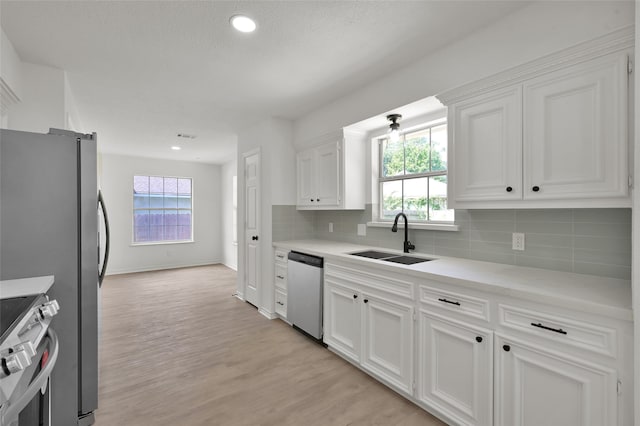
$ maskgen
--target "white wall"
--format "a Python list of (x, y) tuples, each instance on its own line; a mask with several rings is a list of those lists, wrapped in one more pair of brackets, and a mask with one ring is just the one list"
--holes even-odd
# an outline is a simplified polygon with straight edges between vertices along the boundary
[(11, 91), (17, 98), (22, 98), (21, 60), (17, 54), (13, 45), (3, 30), (0, 27), (0, 77), (2, 81)]
[[(221, 166), (189, 162), (151, 159), (118, 155), (103, 154), (101, 183), (110, 221), (111, 235), (111, 249), (107, 273), (111, 274), (218, 263), (222, 261), (221, 205), (223, 205), (220, 186), (221, 176)], [(132, 246), (132, 188), (133, 178), (135, 174), (144, 175), (193, 177), (193, 197), (194, 243), (167, 244), (161, 245)]]
[(294, 139), (299, 148), (304, 146), (304, 141), (424, 98), (495, 73), (590, 39), (618, 28), (634, 24), (634, 2), (596, 1), (570, 1), (566, 2), (535, 2), (502, 20), (424, 58), (416, 58), (416, 63), (393, 73), (368, 86), (346, 95), (294, 122)]
[(8, 116), (8, 129), (44, 133), (48, 133), (49, 128), (65, 129), (66, 125), (65, 112), (65, 72), (55, 68), (23, 62), (21, 66), (22, 86), (23, 84), (21, 102), (11, 107)]
[(222, 241), (223, 263), (230, 268), (237, 270), (238, 260), (238, 244), (234, 241), (233, 228), (234, 224), (233, 217), (233, 202), (234, 196), (233, 191), (233, 177), (237, 176), (237, 160), (235, 159), (221, 166), (221, 191), (222, 197), (221, 206), (222, 210), (221, 214), (222, 222)]
[(295, 151), (293, 145), (293, 136), (292, 123), (284, 119), (271, 118), (242, 131), (238, 134), (238, 222), (239, 226), (238, 239), (239, 243), (238, 258), (238, 293), (241, 298), (244, 294), (244, 230), (243, 226), (245, 219), (243, 192), (244, 194), (244, 173), (243, 154), (257, 148), (261, 149), (261, 224), (260, 247), (261, 251), (259, 299), (259, 310), (267, 316), (272, 316), (274, 311), (273, 262), (272, 233), (272, 204), (295, 204)]

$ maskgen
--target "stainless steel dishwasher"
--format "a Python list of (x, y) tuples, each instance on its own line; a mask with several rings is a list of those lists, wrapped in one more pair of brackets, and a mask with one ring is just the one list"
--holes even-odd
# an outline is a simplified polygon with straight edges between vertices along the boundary
[(288, 275), (287, 318), (292, 324), (296, 328), (318, 340), (322, 339), (323, 331), (322, 322), (323, 300), (323, 258), (292, 251), (288, 254)]

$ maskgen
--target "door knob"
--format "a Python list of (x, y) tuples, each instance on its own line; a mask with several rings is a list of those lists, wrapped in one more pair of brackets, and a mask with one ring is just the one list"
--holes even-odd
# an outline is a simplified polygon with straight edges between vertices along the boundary
[(532, 191), (537, 192), (540, 190), (539, 186), (533, 186), (532, 189)]
[(252, 240), (255, 241), (257, 241), (259, 239), (258, 236), (252, 236)]
[(513, 188), (511, 186), (507, 186), (509, 187), (506, 187), (506, 191), (508, 192), (512, 192)]

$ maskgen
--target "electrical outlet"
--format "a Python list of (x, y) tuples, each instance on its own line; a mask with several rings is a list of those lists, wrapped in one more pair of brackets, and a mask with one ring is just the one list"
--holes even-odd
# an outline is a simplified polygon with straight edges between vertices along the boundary
[(515, 250), (520, 251), (524, 251), (525, 249), (525, 234), (523, 233), (513, 233), (512, 236), (512, 249)]
[(333, 229), (333, 223), (331, 222), (329, 222), (328, 231), (329, 232), (331, 233), (334, 232)]
[(357, 227), (357, 235), (360, 236), (366, 236), (366, 224), (358, 224)]

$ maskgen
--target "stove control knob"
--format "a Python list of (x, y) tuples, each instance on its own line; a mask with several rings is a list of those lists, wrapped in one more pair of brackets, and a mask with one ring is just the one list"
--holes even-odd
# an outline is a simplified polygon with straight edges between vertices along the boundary
[(58, 302), (55, 300), (44, 303), (39, 309), (42, 320), (55, 316), (58, 312), (60, 308)]
[(11, 374), (16, 373), (23, 370), (28, 367), (31, 363), (31, 357), (25, 350), (21, 350), (10, 354), (1, 360), (2, 368), (2, 372), (7, 376)]

